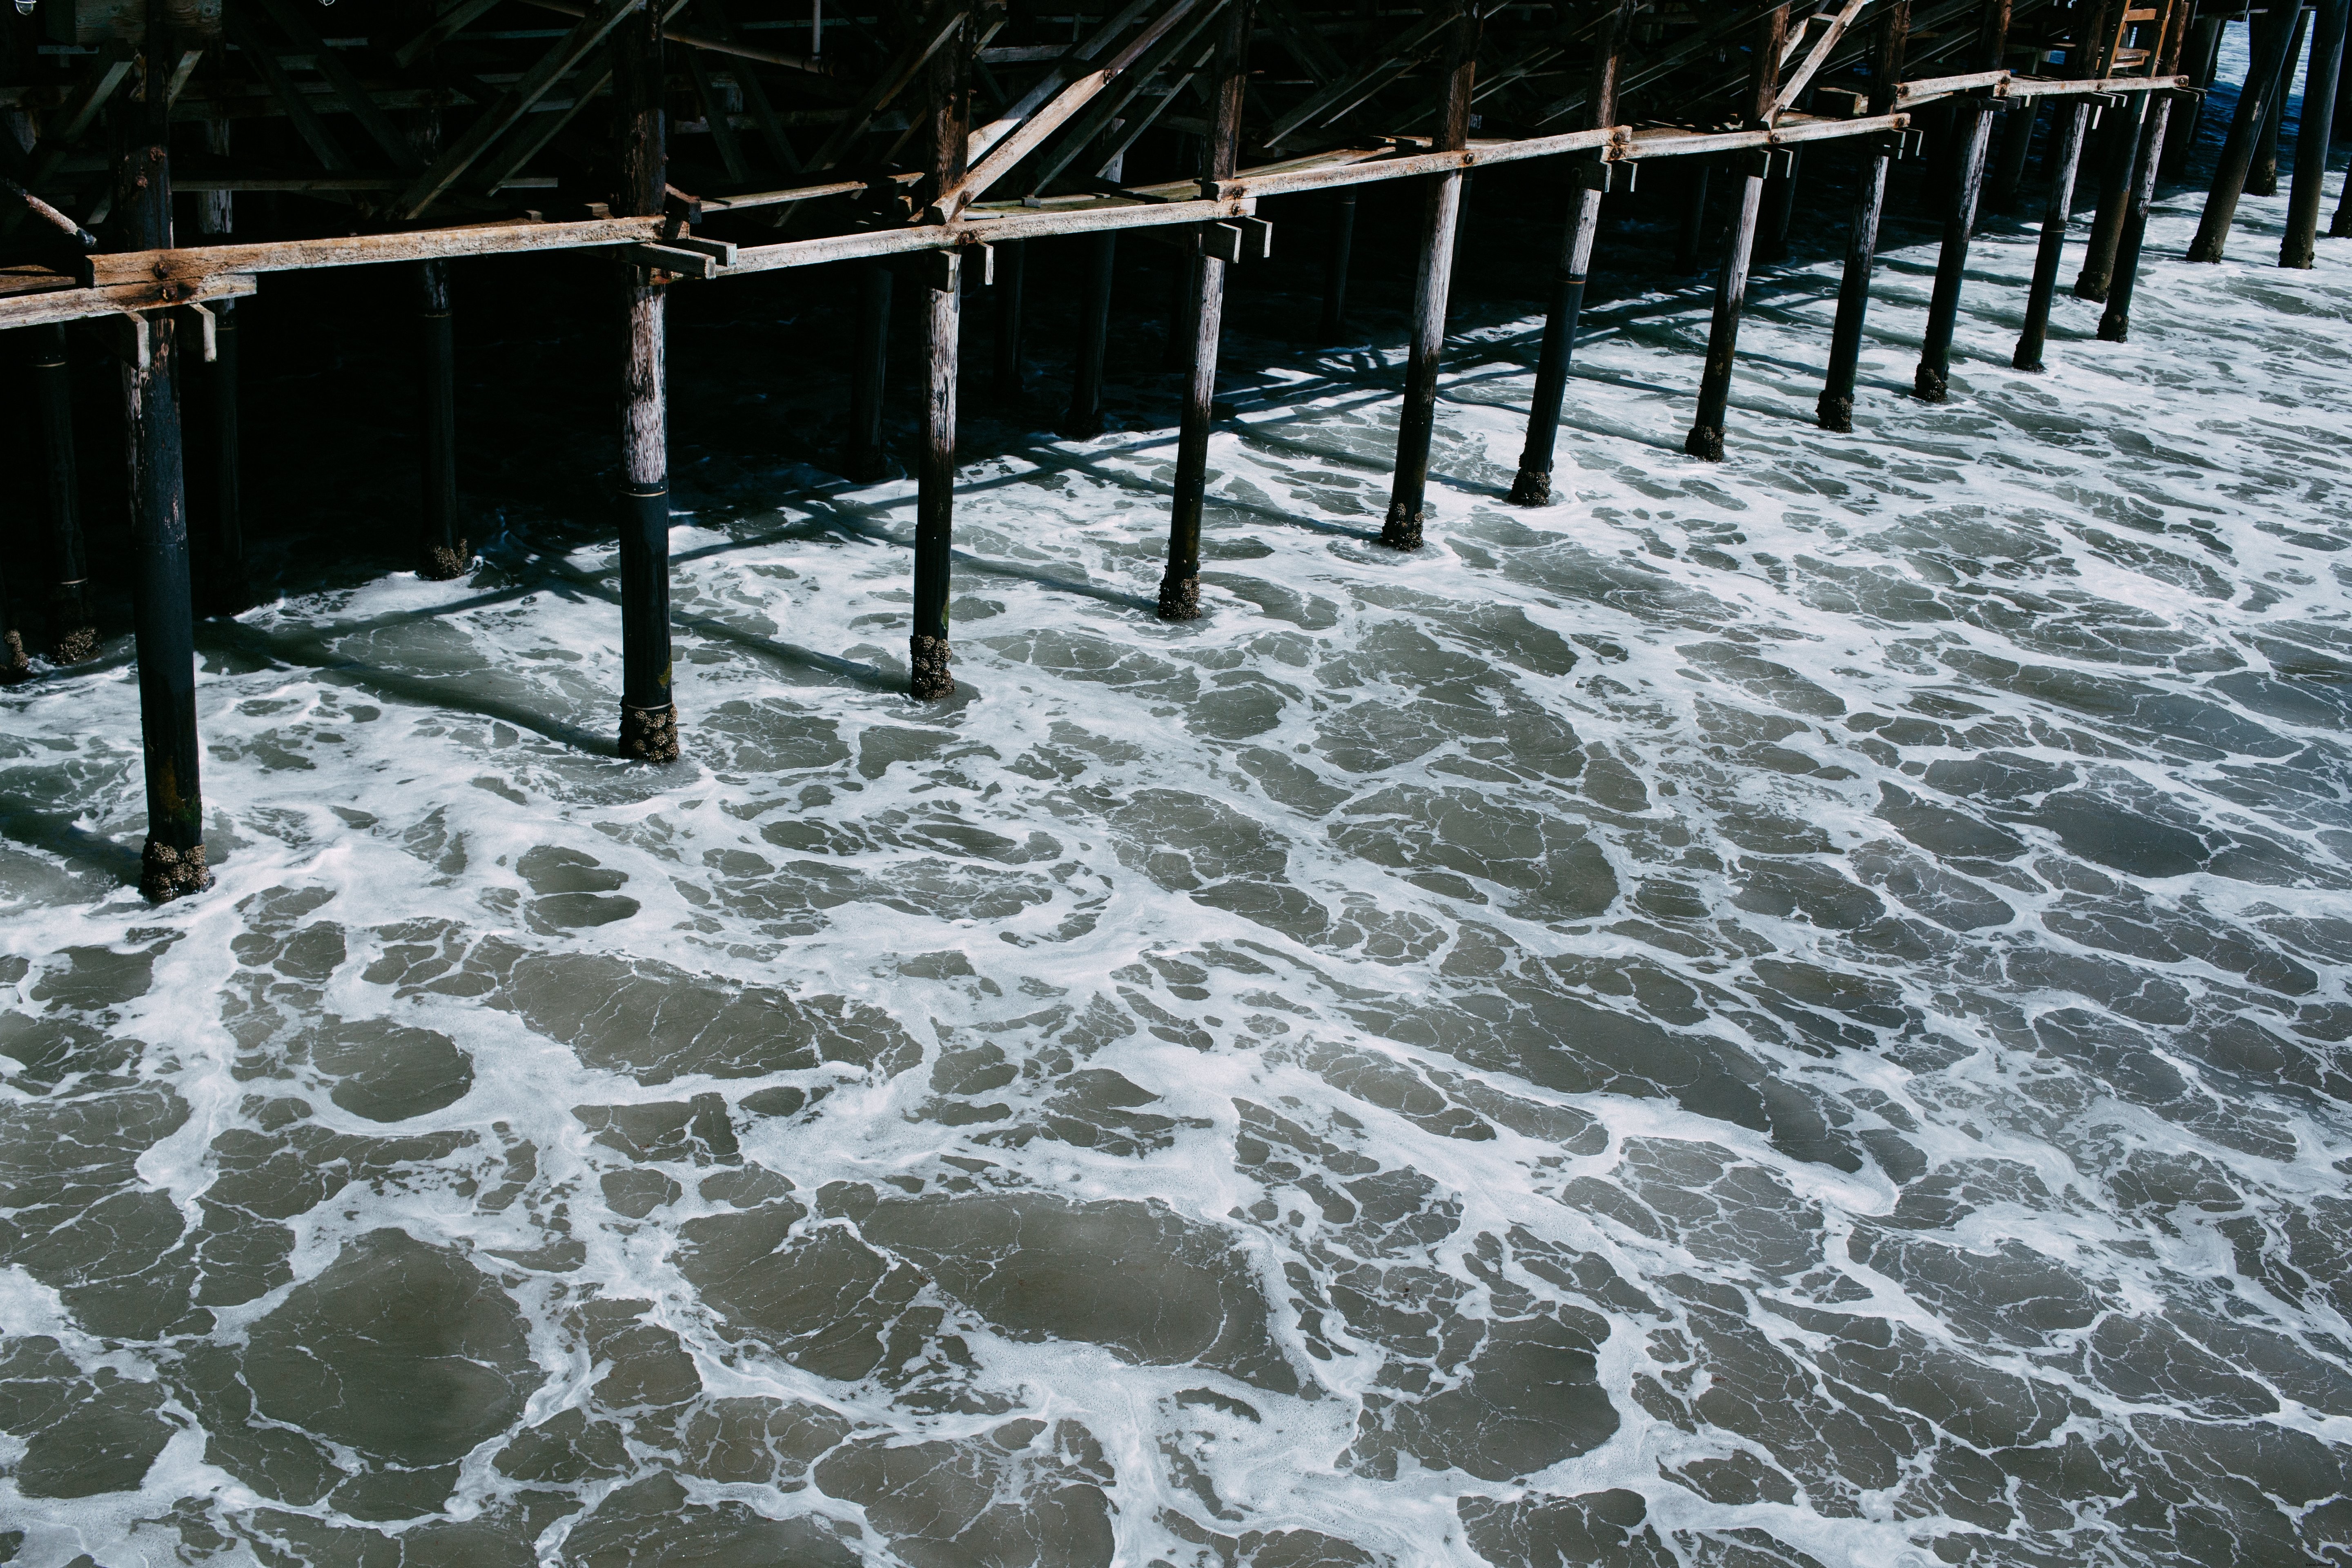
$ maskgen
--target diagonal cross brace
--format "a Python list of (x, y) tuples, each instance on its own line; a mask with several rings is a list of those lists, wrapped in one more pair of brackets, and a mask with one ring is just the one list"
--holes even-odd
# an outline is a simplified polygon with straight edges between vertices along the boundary
[(1848, 0), (1796, 69), (1784, 80), (1767, 118), (1769, 124), (1790, 109), (1827, 61), (1837, 44), (1867, 5), (1870, 0)]

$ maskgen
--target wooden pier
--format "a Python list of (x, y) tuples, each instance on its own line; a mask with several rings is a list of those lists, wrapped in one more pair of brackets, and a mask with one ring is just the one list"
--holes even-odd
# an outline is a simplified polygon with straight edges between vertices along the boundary
[[(0, 311), (40, 460), (7, 500), (18, 599), (45, 606), (43, 632), (1, 624), (0, 681), (28, 677), (27, 649), (66, 668), (98, 652), (75, 476), (117, 457), (77, 448), (64, 379), (69, 352), (119, 360), (150, 827), (141, 885), (159, 900), (206, 886), (193, 670), (194, 615), (244, 608), (235, 323), (277, 272), (394, 267), (350, 279), (414, 324), (423, 380), (416, 571), (451, 578), (472, 559), (458, 481), (451, 261), (582, 249), (609, 257), (620, 369), (613, 502), (621, 577), (619, 753), (655, 764), (680, 754), (670, 659), (665, 310), (671, 290), (786, 268), (857, 268), (858, 323), (843, 378), (853, 478), (881, 473), (882, 384), (893, 286), (921, 290), (926, 377), (908, 657), (915, 699), (952, 689), (949, 590), (964, 279), (974, 272), (1005, 290), (991, 360), (999, 394), (1023, 387), (1021, 280), (1034, 244), (1065, 241), (1087, 258), (1066, 435), (1097, 431), (1116, 243), (1129, 230), (1177, 248), (1183, 395), (1160, 616), (1197, 616), (1202, 517), (1228, 269), (1266, 254), (1291, 197), (1330, 214), (1322, 331), (1343, 333), (1358, 188), (1397, 180), (1421, 187), (1417, 275), (1385, 545), (1418, 548), (1464, 185), (1482, 168), (1542, 160), (1566, 214), (1556, 248), (1527, 262), (1549, 305), (1528, 437), (1509, 501), (1547, 506), (1579, 315), (1605, 204), (1653, 163), (1668, 189), (1732, 196), (1689, 454), (1721, 459), (1748, 279), (1785, 243), (1796, 181), (1859, 167), (1818, 420), (1847, 431), (1890, 169), (1917, 167), (1944, 228), (1916, 395), (1942, 402), (1978, 214), (2016, 201), (2039, 123), (2042, 238), (2014, 366), (2039, 370), (2078, 184), (2099, 193), (2076, 291), (2108, 302), (2102, 336), (2124, 339), (2155, 182), (2200, 113), (2222, 23), (2246, 7), (2189, 0), (1455, 0), (1411, 8), (1313, 7), (1304, 0), (1117, 0), (1061, 15), (996, 0), (886, 0), (833, 14), (784, 0), (37, 0), (0, 25)], [(2252, 61), (2191, 259), (2220, 259), (2305, 30), (2312, 61), (2283, 266), (2311, 266), (2350, 0), (2254, 5)], [(197, 450), (222, 560), (200, 589), (190, 568), (186, 455)], [(238, 201), (262, 198), (292, 237), (239, 238)], [(181, 388), (201, 377), (205, 419), (184, 425)], [(1859, 157), (1801, 159), (1825, 142)]]

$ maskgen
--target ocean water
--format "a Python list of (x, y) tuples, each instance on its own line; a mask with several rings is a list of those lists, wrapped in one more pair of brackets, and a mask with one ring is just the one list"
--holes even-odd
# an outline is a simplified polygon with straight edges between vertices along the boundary
[(612, 552), (511, 528), (458, 584), (393, 576), (293, 594), (207, 637), (199, 691), (217, 888), (152, 910), (122, 880), (142, 823), (128, 658), (0, 695), (0, 1558), (16, 1563), (1217, 1565), (1670, 1563), (1719, 1567), (2352, 1563), (2352, 994), (2351, 246), (2276, 271), (2284, 198), (2247, 200), (2229, 265), (2183, 266), (2194, 193), (2159, 212), (2128, 346), (2089, 341), (2097, 308), (2061, 294), (2048, 374), (2009, 371), (2033, 234), (1997, 224), (1975, 250), (1949, 405), (1906, 398), (1935, 256), (1915, 243), (1882, 259), (1853, 436), (1811, 426), (1836, 279), (1825, 261), (1774, 273), (1748, 318), (1724, 465), (1681, 456), (1707, 317), (1704, 287), (1632, 292), (1589, 313), (1550, 509), (1505, 507), (1530, 388), (1535, 322), (1479, 322), (1458, 340), (1441, 405), (1428, 549), (1380, 550), (1398, 356), (1231, 341), (1198, 625), (1153, 621), (1173, 435), (1022, 443), (969, 464), (959, 497), (955, 700), (902, 698), (912, 485), (849, 489), (706, 463), (673, 540), (684, 763), (650, 772), (609, 758), (618, 657)]

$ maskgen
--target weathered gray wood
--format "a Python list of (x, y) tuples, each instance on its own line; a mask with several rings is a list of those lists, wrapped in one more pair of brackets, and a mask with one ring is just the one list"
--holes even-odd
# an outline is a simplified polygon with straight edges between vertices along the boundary
[[(1838, 433), (1851, 432), (1856, 377), (1874, 266), (1876, 243), (1886, 198), (1894, 142), (1884, 138), (1865, 150), (1849, 234), (1823, 391), (1817, 401), (1816, 418), (1822, 427)], [(1909, 40), (1913, 0), (1888, 0), (1871, 44), (1871, 110), (1884, 110), (1896, 98)]]
[(1964, 103), (1959, 111), (1964, 118), (1955, 129), (1959, 161), (1945, 225), (1923, 342), (1922, 355), (1915, 375), (1915, 394), (1924, 401), (1941, 404), (1948, 397), (1948, 375), (1951, 350), (1980, 192), (1994, 111), (1982, 104)]
[[(1748, 153), (1741, 162), (1737, 205), (1717, 287), (1695, 423), (1685, 442), (1685, 452), (1704, 460), (1720, 461), (1724, 453), (1726, 413), (1754, 242), (1759, 216), (1768, 153)], [(1757, 29), (1748, 118), (1753, 123), (1767, 120), (1776, 98), (1780, 61), (1786, 37), (1789, 6), (1784, 4), (1768, 9)]]
[(2053, 125), (2055, 146), (2036, 258), (2021, 333), (2011, 360), (2014, 369), (2038, 373), (2044, 368), (2042, 355), (2070, 218), (2076, 175), (2091, 110), (2088, 103), (2060, 105), (2062, 119)]
[[(1433, 175), (1425, 202), (1415, 307), (1391, 501), (1380, 541), (1391, 549), (1416, 550), (1423, 543), (1423, 516), (1436, 397), (1464, 176), (1456, 170)], [(1434, 148), (1445, 153), (1465, 147), (1481, 26), (1477, 14), (1465, 7), (1454, 13), (1445, 40), (1445, 97)]]
[[(933, 700), (952, 694), (949, 626), (961, 335), (961, 257), (949, 249), (925, 289), (927, 394), (918, 487), (910, 658), (910, 696)], [(962, 23), (928, 65), (929, 182), (935, 192), (953, 191), (965, 175), (970, 131), (971, 27), (968, 12)]]
[[(619, 401), (622, 468), (617, 510), (624, 669), (618, 747), (625, 759), (667, 763), (679, 755), (678, 724), (673, 688), (668, 570), (669, 491), (667, 487), (665, 288), (649, 270), (624, 262), (619, 268), (625, 342)], [(612, 34), (614, 89), (612, 210), (624, 216), (642, 217), (661, 213), (667, 191), (663, 40), (658, 12), (641, 6), (623, 11)]]
[[(1187, 621), (1200, 616), (1200, 540), (1227, 260), (1203, 249), (1192, 268), (1192, 345), (1184, 405), (1181, 420), (1169, 556), (1158, 595), (1160, 618)], [(1237, 166), (1253, 20), (1252, 0), (1227, 0), (1210, 80), (1211, 122), (1203, 141), (1202, 190), (1214, 192)]]

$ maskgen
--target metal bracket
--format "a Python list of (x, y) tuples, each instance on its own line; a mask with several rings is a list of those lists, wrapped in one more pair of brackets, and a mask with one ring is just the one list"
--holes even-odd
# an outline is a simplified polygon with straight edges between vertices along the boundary
[(1271, 259), (1273, 225), (1269, 221), (1255, 217), (1243, 217), (1234, 221), (1242, 232), (1244, 244), (1244, 255), (1261, 260)]
[(203, 360), (208, 364), (217, 360), (217, 319), (214, 311), (203, 303), (192, 301), (179, 308), (193, 316), (201, 334)]

